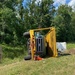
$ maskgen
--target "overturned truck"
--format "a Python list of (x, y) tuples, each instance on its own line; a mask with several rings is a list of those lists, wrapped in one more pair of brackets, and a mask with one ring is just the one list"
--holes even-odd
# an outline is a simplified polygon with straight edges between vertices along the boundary
[[(56, 46), (56, 39), (55, 28), (54, 27), (50, 27), (48, 28), (43, 28), (35, 29), (31, 29), (29, 32), (25, 32), (23, 35), (28, 39), (27, 44), (28, 52), (28, 56), (27, 56), (23, 59), (27, 60), (34, 59), (35, 56), (46, 57), (46, 56), (53, 57), (57, 57), (58, 56)], [(41, 34), (42, 31), (46, 31), (48, 33), (45, 34)]]

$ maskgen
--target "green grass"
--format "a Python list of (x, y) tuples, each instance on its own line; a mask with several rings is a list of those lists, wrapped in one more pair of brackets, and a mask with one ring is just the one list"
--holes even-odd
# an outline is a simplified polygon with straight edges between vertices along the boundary
[(64, 56), (56, 58), (51, 57), (53, 58), (47, 58), (41, 61), (31, 61), (33, 60), (27, 61), (23, 61), (25, 60), (20, 61), (10, 64), (3, 66), (0, 67), (0, 75), (75, 75), (75, 55), (70, 55), (68, 56)]
[(24, 56), (20, 56), (20, 57), (12, 59), (10, 58), (3, 58), (0, 63), (0, 66), (2, 66), (14, 63), (18, 62), (22, 60), (23, 60)]
[[(1, 65), (0, 66), (0, 75), (75, 75), (75, 55), (67, 55), (65, 56), (61, 56), (57, 58), (52, 57), (50, 58), (45, 58), (44, 60), (38, 61), (28, 60), (30, 61), (24, 61), (22, 57), (20, 58), (16, 58), (12, 60), (7, 58), (4, 60), (3, 61)], [(73, 43), (74, 44), (69, 43), (68, 45), (67, 43), (67, 47), (68, 49), (75, 48), (75, 44)]]
[(67, 45), (67, 49), (70, 49), (75, 48), (75, 43), (68, 43)]

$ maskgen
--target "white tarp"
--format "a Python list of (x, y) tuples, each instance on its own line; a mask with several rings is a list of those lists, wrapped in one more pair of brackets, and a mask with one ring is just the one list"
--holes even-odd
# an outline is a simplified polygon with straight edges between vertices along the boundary
[(56, 44), (58, 51), (62, 51), (62, 52), (66, 50), (66, 42), (57, 42)]

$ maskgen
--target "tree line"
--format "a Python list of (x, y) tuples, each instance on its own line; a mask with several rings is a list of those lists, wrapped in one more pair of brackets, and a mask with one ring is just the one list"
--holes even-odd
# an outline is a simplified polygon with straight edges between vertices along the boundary
[(27, 3), (24, 3), (24, 0), (0, 0), (0, 43), (4, 43), (16, 46), (17, 45), (23, 45), (25, 42), (25, 37), (24, 39), (23, 34), (26, 30), (27, 31), (31, 29), (37, 28), (52, 27), (52, 26), (56, 28), (57, 41), (59, 41), (74, 42), (75, 40), (75, 11), (73, 11), (72, 7), (69, 6), (65, 4), (66, 5), (60, 5), (57, 10), (55, 8), (53, 4), (54, 3), (53, 0), (44, 0), (37, 2), (35, 1), (37, 0), (29, 0), (25, 2)]

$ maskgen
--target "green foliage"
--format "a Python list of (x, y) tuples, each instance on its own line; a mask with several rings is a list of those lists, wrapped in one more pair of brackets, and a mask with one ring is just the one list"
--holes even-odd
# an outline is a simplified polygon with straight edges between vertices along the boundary
[[(72, 20), (72, 15), (73, 11), (72, 13), (72, 8), (67, 5), (61, 5), (58, 9), (56, 13), (57, 13), (54, 19), (52, 24), (56, 26), (57, 32), (57, 41), (63, 41), (70, 42), (74, 41), (74, 33), (72, 29), (73, 29), (73, 24), (71, 24), (71, 23), (73, 19)], [(63, 10), (62, 11), (62, 9), (63, 9)]]
[(31, 1), (27, 3), (27, 7), (25, 9), (24, 17), (25, 25), (26, 29), (36, 28), (41, 27), (50, 27), (51, 25), (51, 21), (52, 23), (51, 19), (52, 20), (54, 14), (54, 10), (53, 1), (51, 0), (43, 0), (40, 2), (36, 3), (36, 0), (31, 0)]
[[(24, 30), (22, 26), (22, 24), (20, 24), (20, 20), (16, 17), (17, 13), (16, 15), (17, 11), (16, 12), (17, 9), (15, 8), (18, 8), (18, 4), (21, 4), (22, 3), (21, 0), (15, 0), (17, 1), (13, 0), (5, 0), (1, 2), (0, 3), (1, 7), (0, 8), (0, 40), (1, 38), (0, 43), (6, 42), (4, 43), (9, 44), (11, 43), (12, 45), (16, 45), (21, 43), (22, 45), (23, 39), (22, 41), (23, 37), (23, 35), (22, 37)], [(15, 33), (15, 34), (14, 35), (14, 33)], [(15, 36), (17, 37), (14, 37)]]
[(70, 22), (71, 26), (71, 33), (70, 31), (72, 38), (72, 42), (74, 42), (75, 40), (74, 36), (75, 38), (75, 12), (72, 12), (71, 19), (71, 24)]
[(26, 40), (23, 36), (23, 34), (25, 31), (29, 31), (31, 29), (45, 27), (55, 26), (56, 28), (57, 37), (57, 41), (63, 41), (70, 42), (75, 41), (75, 24), (74, 26), (75, 22), (75, 13), (70, 6), (66, 5), (63, 5), (59, 6), (59, 7), (56, 11), (55, 8), (53, 5), (53, 0), (41, 0), (41, 3), (40, 1), (36, 3), (36, 0), (28, 0), (25, 6), (23, 6), (23, 0), (1, 0), (0, 3), (0, 43), (4, 43), (13, 45), (14, 46), (21, 45), (19, 44), (23, 45), (24, 44)]
[(12, 58), (13, 60), (13, 58), (21, 56), (25, 54), (25, 48), (21, 46), (22, 47), (17, 46), (19, 47), (13, 47), (6, 45), (1, 45), (3, 54), (3, 58)]

